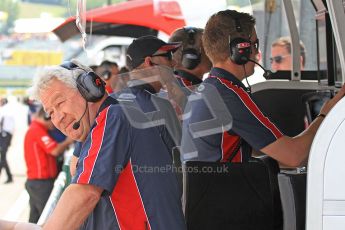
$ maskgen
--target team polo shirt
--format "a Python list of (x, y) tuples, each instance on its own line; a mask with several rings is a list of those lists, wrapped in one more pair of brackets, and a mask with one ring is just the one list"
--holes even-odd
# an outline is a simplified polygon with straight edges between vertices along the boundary
[(182, 153), (182, 160), (186, 161), (190, 160), (209, 161), (220, 161), (224, 162), (229, 161), (229, 157), (234, 154), (233, 162), (243, 162), (250, 158), (252, 148), (259, 150), (270, 144), (278, 139), (283, 135), (280, 131), (260, 110), (252, 99), (250, 94), (246, 91), (246, 87), (235, 76), (221, 68), (212, 68), (210, 75), (197, 90), (196, 94), (203, 94), (205, 87), (214, 87), (224, 102), (226, 109), (230, 112), (232, 119), (232, 126), (229, 131), (223, 126), (221, 131), (215, 134), (192, 138), (190, 129), (190, 125), (198, 122), (202, 122), (210, 120), (217, 116), (217, 111), (211, 111), (210, 106), (203, 100), (188, 101), (189, 113), (183, 124), (181, 151)]
[(198, 85), (202, 83), (202, 80), (197, 77), (194, 75), (183, 70), (177, 70), (174, 72), (177, 79), (178, 83), (181, 87), (185, 87), (190, 89), (194, 89), (193, 88), (194, 85)]
[(76, 175), (73, 179), (72, 183), (93, 185), (104, 189), (99, 202), (83, 224), (81, 229), (120, 229), (124, 230), (129, 229), (141, 230), (152, 229), (169, 229), (173, 230), (186, 229), (181, 206), (181, 194), (178, 187), (177, 179), (173, 171), (169, 170), (172, 162), (167, 150), (162, 141), (156, 128), (146, 128), (142, 129), (136, 128), (131, 124), (131, 120), (126, 117), (127, 112), (134, 114), (143, 112), (131, 106), (117, 104), (115, 99), (108, 97), (101, 107), (89, 134), (81, 150)]
[(24, 141), (24, 155), (26, 163), (27, 169), (27, 179), (49, 179), (57, 177), (57, 169), (56, 158), (50, 154), (57, 146), (57, 142), (50, 137), (47, 130), (43, 124), (33, 119), (26, 133)]
[(116, 98), (121, 103), (126, 103), (139, 109), (143, 111), (148, 119), (155, 122), (151, 125), (158, 128), (160, 135), (162, 139), (171, 154), (176, 146), (180, 146), (182, 131), (180, 123), (175, 113), (174, 109), (169, 101), (163, 98), (154, 95), (156, 92), (150, 84), (144, 83), (124, 89), (116, 94)]

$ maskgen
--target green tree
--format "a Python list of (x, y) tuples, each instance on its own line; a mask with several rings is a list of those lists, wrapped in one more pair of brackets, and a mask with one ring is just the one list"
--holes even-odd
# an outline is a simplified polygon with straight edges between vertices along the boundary
[(4, 24), (0, 30), (0, 33), (4, 34), (8, 34), (11, 29), (12, 29), (14, 25), (14, 21), (17, 19), (19, 12), (19, 4), (17, 0), (1, 0), (0, 3), (0, 11), (3, 11), (8, 13), (8, 15), (7, 19)]

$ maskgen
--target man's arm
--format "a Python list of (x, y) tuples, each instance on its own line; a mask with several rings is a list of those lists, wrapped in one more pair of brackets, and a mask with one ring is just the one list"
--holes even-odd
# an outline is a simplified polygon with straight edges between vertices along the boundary
[(72, 177), (74, 177), (76, 173), (77, 164), (78, 160), (78, 157), (77, 157), (73, 155), (71, 158), (70, 165), (70, 173)]
[(50, 154), (54, 156), (58, 156), (66, 150), (69, 145), (73, 143), (73, 140), (71, 138), (67, 137), (64, 141), (58, 144), (57, 145), (50, 153)]
[(10, 221), (0, 220), (0, 229), (3, 230), (37, 230), (41, 229), (41, 227), (37, 225), (29, 223), (14, 222)]
[[(318, 129), (322, 122), (324, 118), (322, 116), (316, 118), (306, 130), (297, 136), (292, 138), (290, 137), (284, 136), (280, 138), (274, 142), (263, 148), (260, 150), (264, 153), (271, 156), (280, 162), (288, 166), (295, 167), (300, 166), (303, 162), (307, 160), (312, 143)], [(327, 115), (337, 102), (344, 97), (345, 93), (345, 84), (338, 93), (330, 100), (324, 104), (320, 111), (320, 114)]]
[(52, 230), (68, 229), (71, 230), (78, 229), (86, 219), (92, 211), (98, 202), (104, 189), (92, 185), (76, 184), (70, 184), (62, 195), (53, 213), (43, 227), (43, 229)]
[(291, 167), (296, 167), (301, 166), (301, 164), (307, 160), (311, 146), (313, 140), (317, 130), (321, 123), (323, 119), (322, 117), (318, 117), (309, 127), (309, 128), (299, 135), (295, 137), (284, 136), (280, 138), (274, 142), (263, 148), (260, 151), (270, 156), (285, 165)]

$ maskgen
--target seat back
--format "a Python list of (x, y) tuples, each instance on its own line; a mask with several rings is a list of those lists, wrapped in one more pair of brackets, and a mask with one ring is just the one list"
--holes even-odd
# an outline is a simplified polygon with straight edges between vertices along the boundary
[(259, 160), (254, 160), (247, 163), (230, 163), (208, 162), (186, 162), (185, 172), (185, 213), (188, 230), (217, 229), (229, 229), (233, 230), (254, 229), (258, 230), (263, 229), (267, 230), (280, 229), (281, 222), (275, 220), (275, 208), (273, 194), (270, 177), (272, 177), (265, 163)]
[(300, 173), (295, 171), (291, 171), (289, 172), (284, 172), (279, 174), (278, 178), (280, 190), (280, 195), (282, 204), (284, 224), (284, 230), (305, 230), (306, 202), (306, 173), (304, 172)]
[(302, 96), (307, 93), (314, 92), (320, 88), (317, 82), (304, 82), (282, 81), (269, 80), (252, 86), (252, 96), (254, 101), (265, 115), (269, 117), (272, 122), (286, 135), (291, 136), (295, 136), (304, 131), (305, 127), (304, 119), (306, 112), (306, 107), (302, 100)]
[(320, 110), (324, 103), (328, 100), (333, 97), (334, 92), (329, 90), (327, 91), (323, 91), (311, 92), (306, 94), (302, 96), (302, 100), (305, 105), (306, 109), (306, 114), (308, 121), (309, 124), (313, 121), (320, 112)]

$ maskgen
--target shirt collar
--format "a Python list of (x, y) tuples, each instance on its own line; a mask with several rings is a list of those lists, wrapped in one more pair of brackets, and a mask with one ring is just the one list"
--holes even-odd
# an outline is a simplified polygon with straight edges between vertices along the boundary
[(132, 91), (132, 89), (137, 90), (145, 90), (151, 93), (151, 94), (155, 94), (157, 93), (153, 87), (148, 83), (145, 82), (141, 80), (131, 80), (128, 84), (129, 87)]
[(197, 85), (202, 83), (202, 80), (197, 77), (194, 75), (186, 71), (182, 70), (176, 70), (175, 73), (176, 75), (180, 76), (180, 77), (185, 79), (192, 83), (192, 85)]
[(118, 104), (118, 101), (114, 98), (110, 96), (108, 96), (101, 105), (97, 113), (97, 115), (103, 110), (112, 104)]
[(227, 71), (221, 68), (215, 67), (211, 69), (209, 76), (213, 76), (225, 79), (232, 82), (236, 85), (237, 85), (246, 90), (247, 90), (246, 86), (237, 78), (234, 75)]

